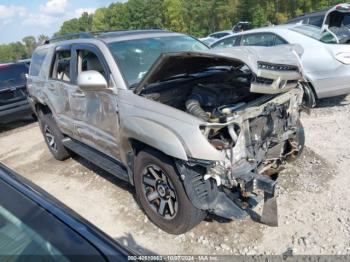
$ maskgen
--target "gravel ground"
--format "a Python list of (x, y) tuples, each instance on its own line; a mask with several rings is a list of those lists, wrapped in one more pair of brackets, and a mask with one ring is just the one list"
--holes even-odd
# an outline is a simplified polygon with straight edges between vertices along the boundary
[[(190, 232), (179, 236), (170, 235), (161, 231), (151, 223), (138, 207), (131, 187), (78, 157), (62, 162), (54, 160), (45, 145), (37, 123), (29, 120), (0, 126), (0, 161), (4, 163), (43, 188), (111, 236), (136, 250), (147, 253), (154, 252), (160, 254), (292, 254), (329, 254), (350, 254), (350, 176), (348, 172), (350, 168), (350, 96), (324, 100), (309, 115), (303, 114), (302, 119), (306, 135), (306, 148), (301, 158), (286, 168), (279, 176), (278, 193), (279, 226), (274, 228), (260, 224), (249, 219), (242, 221), (223, 221), (215, 217), (209, 217)], [(261, 211), (261, 204), (256, 210)]]

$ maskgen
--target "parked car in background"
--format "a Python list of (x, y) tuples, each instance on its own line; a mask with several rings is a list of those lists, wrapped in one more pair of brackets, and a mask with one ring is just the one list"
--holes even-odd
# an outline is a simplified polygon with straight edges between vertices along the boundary
[(325, 9), (317, 12), (313, 12), (308, 14), (304, 14), (294, 18), (287, 21), (286, 24), (307, 24), (311, 25), (316, 26), (322, 29), (323, 31), (328, 29), (335, 28), (345, 27), (349, 29), (350, 23), (350, 4), (345, 3), (343, 4), (337, 4), (336, 6)]
[(128, 256), (136, 254), (122, 246), (104, 233), (46, 192), (37, 186), (0, 163), (0, 256), (7, 261), (110, 261), (128, 261)]
[(229, 35), (233, 35), (235, 33), (231, 30), (224, 30), (226, 31), (221, 31), (213, 33), (204, 38), (199, 38), (199, 40), (208, 45), (224, 37)]
[(87, 33), (57, 38), (37, 48), (34, 52), (28, 79), (29, 98), (39, 120), (40, 127), (48, 147), (55, 159), (66, 160), (73, 151), (117, 177), (134, 185), (138, 202), (153, 223), (168, 233), (181, 234), (191, 229), (203, 220), (208, 212), (230, 219), (242, 219), (249, 216), (250, 211), (261, 199), (255, 193), (257, 189), (265, 193), (264, 218), (277, 218), (276, 208), (268, 212), (275, 202), (275, 176), (286, 161), (296, 158), (302, 150), (304, 143), (304, 133), (299, 118), (303, 93), (301, 86), (303, 79), (298, 59), (288, 46), (273, 52), (262, 50), (255, 51), (248, 47), (235, 53), (222, 51), (220, 55), (216, 54), (201, 42), (187, 35), (160, 30), (137, 30), (99, 33), (93, 34)]
[(210, 48), (217, 49), (227, 48), (237, 46), (263, 46), (268, 47), (289, 44), (297, 44), (301, 46), (303, 50), (301, 57), (304, 73), (310, 85), (310, 90), (308, 98), (308, 104), (316, 105), (317, 98), (323, 98), (336, 96), (350, 93), (350, 45), (346, 44), (350, 38), (345, 35), (336, 35), (327, 31), (323, 33), (320, 28), (309, 25), (298, 25), (290, 24), (285, 25), (255, 29), (221, 39), (212, 44)]
[(253, 26), (251, 22), (245, 21), (240, 21), (234, 25), (232, 29), (233, 32), (236, 33), (246, 31), (254, 28), (253, 27)]
[(11, 63), (9, 64), (4, 64), (0, 65), (0, 123), (6, 122), (22, 117), (31, 115), (34, 113), (31, 109), (27, 100), (26, 79), (26, 74), (28, 74), (28, 67), (27, 63)]

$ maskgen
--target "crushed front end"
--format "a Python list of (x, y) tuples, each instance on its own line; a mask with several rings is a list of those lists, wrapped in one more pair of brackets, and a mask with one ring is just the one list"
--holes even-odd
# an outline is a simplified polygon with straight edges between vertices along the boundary
[(241, 219), (249, 215), (251, 210), (261, 201), (264, 192), (265, 204), (261, 221), (267, 224), (277, 225), (277, 207), (275, 201), (275, 194), (276, 176), (286, 161), (294, 159), (302, 148), (303, 132), (299, 119), (299, 112), (302, 101), (303, 91), (299, 88), (294, 88), (277, 96), (264, 96), (252, 102), (233, 109), (222, 108), (225, 116), (220, 122), (214, 123), (209, 122), (201, 127), (203, 133), (214, 147), (225, 155), (225, 161), (202, 161), (193, 159), (188, 162), (178, 161), (178, 166), (180, 173), (188, 175), (183, 176), (184, 184), (189, 197), (197, 208), (208, 210), (222, 217), (227, 218)]

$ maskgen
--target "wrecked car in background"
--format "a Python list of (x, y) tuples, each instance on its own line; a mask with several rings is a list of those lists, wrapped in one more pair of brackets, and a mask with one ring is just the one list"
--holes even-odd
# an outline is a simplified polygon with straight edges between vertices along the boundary
[(251, 46), (267, 48), (269, 47), (273, 48), (288, 44), (293, 45), (298, 49), (300, 49), (299, 54), (304, 74), (304, 78), (308, 81), (305, 85), (305, 102), (310, 107), (315, 107), (319, 99), (349, 94), (350, 92), (350, 62), (349, 58), (350, 50), (350, 31), (348, 30), (348, 34), (340, 34), (336, 33), (322, 32), (320, 28), (310, 25), (297, 25), (292, 24), (254, 29), (247, 32), (239, 33), (234, 36), (224, 37), (211, 45), (211, 49), (220, 49), (244, 46)]
[(28, 72), (28, 67), (27, 63), (22, 62), (18, 62), (19, 63), (0, 64), (0, 124), (9, 122), (14, 120), (33, 115), (33, 113), (28, 103), (27, 99), (26, 80), (25, 76)]
[(40, 63), (32, 63), (28, 80), (28, 86), (31, 103), (37, 114), (45, 140), (52, 154), (59, 160), (67, 159), (73, 151), (109, 172), (135, 186), (138, 202), (153, 223), (167, 232), (174, 234), (184, 233), (202, 221), (208, 212), (230, 219), (244, 219), (261, 198), (257, 193), (265, 193), (265, 203), (262, 221), (269, 224), (276, 224), (275, 178), (285, 161), (292, 160), (301, 152), (304, 142), (304, 133), (299, 118), (303, 94), (302, 83), (303, 79), (295, 52), (288, 46), (273, 52), (243, 48), (237, 56), (231, 52), (216, 54), (194, 38), (181, 34), (158, 30), (145, 31), (128, 31), (78, 35), (55, 39), (36, 49), (34, 55)]

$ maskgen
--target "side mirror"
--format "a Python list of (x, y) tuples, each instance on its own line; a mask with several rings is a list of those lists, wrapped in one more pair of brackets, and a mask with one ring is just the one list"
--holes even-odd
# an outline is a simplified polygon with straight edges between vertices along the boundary
[(88, 91), (99, 91), (106, 90), (108, 86), (107, 82), (102, 74), (97, 71), (92, 70), (90, 71), (85, 71), (80, 73), (78, 77), (77, 82), (78, 86), (83, 90)]

